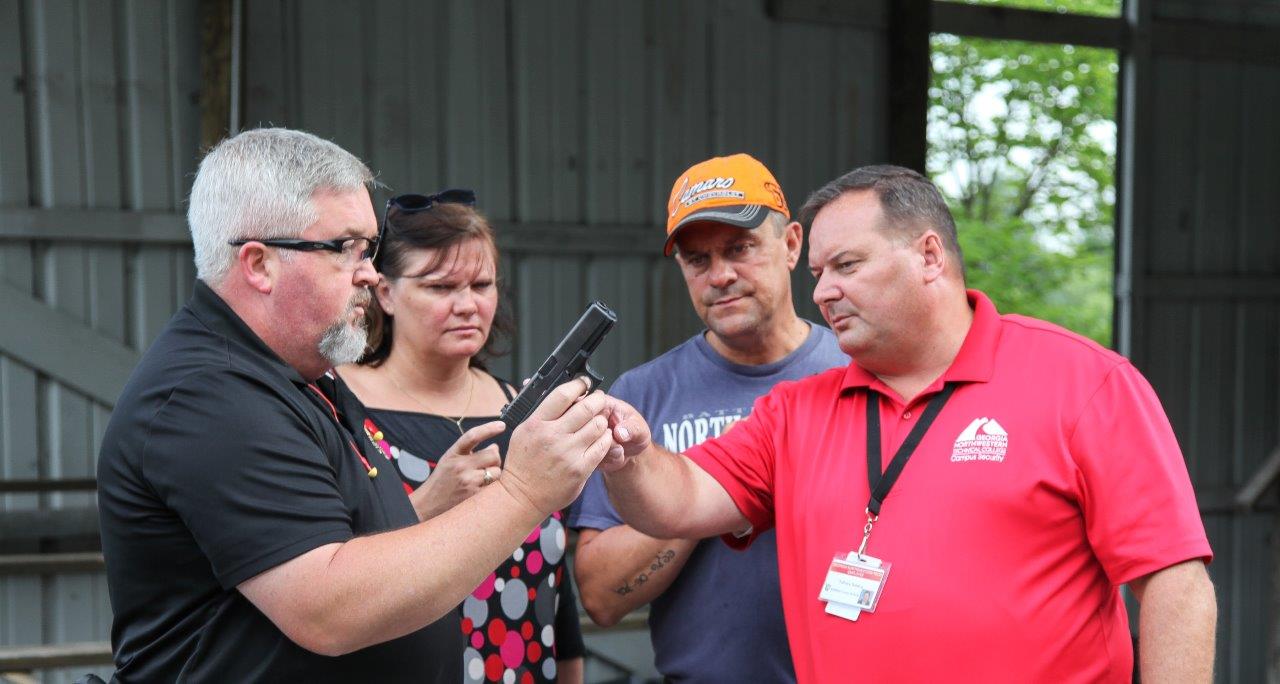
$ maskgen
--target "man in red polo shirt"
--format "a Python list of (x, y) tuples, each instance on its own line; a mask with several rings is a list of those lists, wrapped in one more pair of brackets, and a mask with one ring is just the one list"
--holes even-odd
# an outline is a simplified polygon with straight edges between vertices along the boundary
[(999, 314), (984, 293), (967, 289), (954, 224), (937, 188), (914, 171), (883, 166), (854, 170), (813, 193), (801, 215), (811, 226), (809, 264), (817, 280), (813, 297), (853, 363), (803, 380), (779, 384), (733, 430), (677, 456), (648, 443), (648, 427), (621, 402), (615, 410), (615, 436), (629, 454), (605, 464), (607, 486), (624, 519), (642, 532), (659, 537), (725, 536), (730, 545), (747, 545), (761, 531), (776, 527), (784, 612), (798, 679), (803, 682), (894, 681), (1129, 681), (1133, 666), (1126, 611), (1118, 587), (1128, 584), (1140, 602), (1140, 670), (1144, 681), (1210, 681), (1217, 605), (1204, 565), (1212, 557), (1180, 450), (1149, 383), (1124, 358), (1058, 326), (1022, 316)]

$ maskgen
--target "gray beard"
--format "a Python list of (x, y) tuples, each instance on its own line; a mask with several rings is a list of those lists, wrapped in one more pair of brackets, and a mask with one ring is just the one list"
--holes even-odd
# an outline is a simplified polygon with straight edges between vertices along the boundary
[(326, 330), (318, 344), (318, 351), (329, 363), (335, 366), (357, 362), (363, 356), (367, 343), (368, 333), (362, 320), (353, 326), (345, 321), (340, 321)]
[(369, 306), (372, 298), (369, 290), (364, 290), (352, 300), (342, 318), (325, 330), (317, 346), (319, 353), (333, 366), (355, 363), (364, 355), (368, 338), (368, 331), (363, 317), (354, 324), (350, 324), (346, 321), (356, 306)]

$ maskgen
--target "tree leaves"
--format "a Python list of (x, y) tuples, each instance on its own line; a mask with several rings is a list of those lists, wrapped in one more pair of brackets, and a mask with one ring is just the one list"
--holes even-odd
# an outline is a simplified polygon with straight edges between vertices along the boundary
[[(1114, 50), (963, 38), (942, 34), (933, 37), (929, 119), (929, 171), (945, 194), (956, 218), (972, 286), (986, 291), (1003, 311), (1023, 313), (1053, 321), (1109, 345), (1112, 303), (1115, 145), (1115, 115), (1118, 63)], [(1114, 0), (1058, 0), (1052, 4), (1103, 13), (1114, 7)], [(1043, 8), (1046, 0), (1022, 0), (1016, 4)]]

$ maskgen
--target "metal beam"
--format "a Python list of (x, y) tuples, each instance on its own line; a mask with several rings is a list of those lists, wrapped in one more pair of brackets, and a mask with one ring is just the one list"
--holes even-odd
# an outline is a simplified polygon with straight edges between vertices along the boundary
[(1149, 275), (1142, 279), (1146, 298), (1154, 300), (1167, 299), (1223, 299), (1242, 300), (1275, 299), (1280, 298), (1280, 277), (1272, 276), (1166, 275)]
[(766, 13), (772, 18), (779, 21), (818, 23), (827, 25), (834, 24), (870, 29), (883, 30), (889, 26), (890, 4), (899, 2), (903, 0), (768, 0), (766, 4)]
[(1113, 321), (1115, 350), (1142, 366), (1140, 355), (1142, 330), (1133, 322), (1145, 320), (1145, 297), (1147, 284), (1142, 274), (1146, 273), (1147, 236), (1150, 226), (1150, 182), (1151, 151), (1153, 134), (1151, 125), (1154, 75), (1150, 42), (1152, 11), (1150, 0), (1126, 0), (1123, 12), (1129, 29), (1129, 43), (1119, 56), (1121, 69), (1117, 94), (1116, 221), (1114, 301)]
[[(191, 241), (184, 217), (177, 213), (81, 209), (0, 208), (0, 240), (24, 240), (161, 244), (189, 245)], [(499, 247), (505, 251), (528, 253), (556, 253), (653, 255), (658, 248), (656, 221), (652, 224), (614, 224), (596, 225), (548, 222), (498, 224), (496, 232)]]
[(1210, 21), (1149, 19), (1146, 27), (1133, 23), (1135, 18), (1108, 17), (1030, 10), (990, 5), (978, 5), (942, 0), (933, 0), (933, 31), (981, 38), (1048, 43), (1062, 43), (1125, 50), (1133, 48), (1133, 31), (1149, 30), (1151, 52), (1158, 55), (1205, 60), (1219, 60), (1271, 64), (1280, 63), (1280, 41), (1275, 39), (1275, 28)]
[(662, 235), (656, 221), (651, 225), (620, 224), (594, 225), (556, 223), (517, 223), (497, 226), (495, 231), (499, 248), (505, 252), (528, 253), (577, 254), (612, 254), (642, 256), (653, 256), (661, 254)]
[[(99, 536), (99, 521), (97, 509), (93, 507), (78, 507), (37, 510), (7, 510), (0, 518), (0, 539), (6, 544), (19, 544), (46, 539), (91, 539)], [(5, 546), (10, 551), (25, 550), (15, 546)]]
[(79, 491), (94, 491), (97, 487), (96, 478), (81, 478), (79, 479), (0, 479), (0, 493), (29, 493)]
[(1127, 43), (1127, 26), (1123, 18), (1049, 12), (988, 5), (974, 5), (934, 0), (932, 31), (959, 35), (992, 39), (1079, 45), (1118, 49), (1124, 48)]
[(7, 284), (0, 284), (0, 319), (9, 322), (0, 327), (0, 351), (36, 369), (106, 405), (112, 406), (140, 357), (134, 350), (102, 335), (82, 322), (45, 304), (19, 289)]
[(896, 0), (890, 10), (890, 28), (887, 36), (889, 56), (888, 60), (889, 162), (916, 170), (922, 173), (926, 172), (928, 95), (931, 76), (930, 54), (931, 0)]
[(201, 33), (200, 65), (202, 76), (199, 94), (200, 118), (200, 149), (208, 149), (228, 135), (232, 127), (233, 77), (234, 25), (235, 11), (231, 0), (204, 0), (200, 3)]
[(109, 664), (113, 661), (110, 641), (47, 645), (23, 646), (12, 646), (0, 648), (0, 672), (24, 671), (87, 665)]
[(1236, 503), (1237, 492), (1235, 488), (1229, 485), (1208, 487), (1196, 487), (1195, 494), (1199, 512), (1203, 515), (1214, 515), (1235, 516), (1249, 514), (1262, 515), (1275, 513), (1277, 509), (1275, 502), (1269, 499), (1264, 499), (1256, 502), (1253, 508), (1248, 511), (1241, 510)]
[(0, 576), (11, 575), (37, 575), (63, 573), (99, 572), (105, 570), (104, 555), (100, 552), (71, 552), (63, 553), (10, 554), (0, 555)]
[(1236, 494), (1234, 502), (1237, 508), (1243, 511), (1251, 510), (1263, 493), (1280, 475), (1280, 447), (1276, 447), (1246, 483)]
[(126, 242), (170, 244), (191, 244), (190, 236), (184, 217), (180, 214), (169, 212), (145, 212), (92, 209), (46, 209), (9, 207), (0, 209), (0, 240), (37, 240), (91, 242)]

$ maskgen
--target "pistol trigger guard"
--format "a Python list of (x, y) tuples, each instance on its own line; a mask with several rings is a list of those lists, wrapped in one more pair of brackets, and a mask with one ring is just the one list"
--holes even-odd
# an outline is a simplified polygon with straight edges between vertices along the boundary
[(603, 378), (588, 365), (584, 365), (581, 376), (589, 379), (587, 393), (593, 392), (600, 387), (603, 382)]

